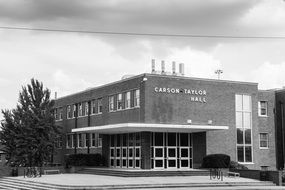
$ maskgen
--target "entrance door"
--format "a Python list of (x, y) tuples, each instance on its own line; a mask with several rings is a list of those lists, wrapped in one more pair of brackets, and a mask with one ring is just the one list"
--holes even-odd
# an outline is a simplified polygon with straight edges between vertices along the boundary
[(167, 167), (170, 168), (177, 168), (177, 151), (176, 147), (168, 147), (167, 150), (167, 157), (168, 163)]
[(180, 147), (180, 152), (179, 150), (180, 154), (180, 168), (189, 168), (189, 149), (188, 147), (184, 148)]
[(155, 147), (154, 150), (154, 157), (155, 155), (154, 162), (154, 169), (163, 169), (164, 167), (164, 147)]

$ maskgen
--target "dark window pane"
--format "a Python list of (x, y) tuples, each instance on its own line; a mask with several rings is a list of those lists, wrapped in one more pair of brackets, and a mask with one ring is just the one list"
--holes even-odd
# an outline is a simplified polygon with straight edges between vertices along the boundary
[(127, 156), (127, 149), (125, 148), (121, 150), (123, 151), (123, 152), (122, 156), (125, 157)]
[(133, 167), (133, 160), (129, 160), (129, 167)]
[(252, 162), (252, 155), (251, 146), (246, 146), (245, 149), (245, 161), (248, 162)]
[(136, 138), (136, 146), (140, 146), (140, 133), (137, 133), (135, 134)]
[(140, 156), (140, 148), (136, 148), (135, 151), (135, 157), (139, 158)]
[(111, 151), (110, 156), (113, 157), (114, 157), (115, 153), (114, 155), (114, 149), (111, 149), (110, 153)]
[(170, 167), (176, 167), (176, 160), (168, 160), (169, 166)]
[(117, 137), (116, 144), (117, 142), (116, 146), (119, 147), (121, 146), (121, 140), (120, 142), (121, 139), (120, 138), (121, 134), (120, 136), (119, 134), (115, 136)]
[(188, 149), (181, 149), (181, 157), (188, 157)]
[(123, 146), (127, 146), (127, 134), (123, 134), (122, 138), (123, 136), (123, 141), (122, 139), (123, 143), (122, 141), (123, 145)]
[(114, 144), (114, 135), (112, 135), (110, 136), (111, 142), (111, 147), (112, 147), (116, 146)]
[(245, 132), (245, 144), (251, 144), (251, 129), (246, 129)]
[(163, 157), (163, 149), (161, 148), (156, 148), (155, 151), (155, 157)]
[(155, 160), (155, 167), (163, 167), (163, 160)]
[(120, 148), (119, 148), (115, 151), (118, 151), (116, 153), (116, 157), (120, 157)]
[(188, 146), (188, 134), (186, 133), (181, 133), (180, 136), (180, 146)]
[(168, 133), (168, 146), (176, 146), (176, 133)]
[(129, 149), (129, 158), (133, 157), (133, 149)]
[(188, 162), (190, 161), (186, 160), (181, 160), (181, 167), (188, 167)]
[(176, 157), (176, 153), (174, 148), (170, 148), (172, 149), (168, 149), (168, 157)]
[(238, 128), (237, 129), (237, 144), (243, 144), (243, 130)]
[(140, 160), (135, 160), (135, 167), (140, 167)]
[(120, 159), (117, 159), (116, 162), (116, 166), (121, 166), (120, 163)]
[(163, 133), (155, 133), (155, 146), (163, 146)]
[(244, 162), (244, 147), (242, 146), (238, 146), (237, 148), (237, 152), (238, 162)]
[(124, 159), (122, 161), (122, 166), (126, 167), (127, 165), (127, 161), (128, 160)]

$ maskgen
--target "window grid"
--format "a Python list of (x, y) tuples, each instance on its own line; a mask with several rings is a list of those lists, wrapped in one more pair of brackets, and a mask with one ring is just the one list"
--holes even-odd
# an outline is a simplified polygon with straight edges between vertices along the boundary
[(114, 111), (114, 96), (109, 96), (109, 110), (110, 112)]
[(268, 149), (269, 147), (269, 138), (268, 133), (260, 133), (259, 135), (260, 145), (260, 149)]
[(259, 116), (268, 116), (268, 105), (267, 101), (260, 101), (258, 107), (260, 108), (258, 110)]
[(134, 91), (134, 107), (139, 107), (140, 105), (140, 91), (141, 90), (137, 89), (135, 90)]
[(123, 103), (122, 94), (120, 93), (121, 94), (117, 94), (117, 110), (122, 110), (123, 108)]
[(236, 95), (236, 118), (237, 138), (237, 160), (240, 162), (252, 162), (252, 123), (251, 109), (252, 111), (251, 102), (251, 96), (247, 95)]
[(99, 99), (98, 100), (98, 113), (102, 113), (103, 107), (102, 102), (102, 98), (101, 98)]
[(79, 103), (78, 106), (78, 117), (81, 117), (83, 114), (82, 107), (82, 103)]
[(125, 109), (126, 109), (130, 108), (131, 104), (131, 99), (130, 92), (126, 92), (125, 95), (125, 102), (124, 100), (125, 104)]

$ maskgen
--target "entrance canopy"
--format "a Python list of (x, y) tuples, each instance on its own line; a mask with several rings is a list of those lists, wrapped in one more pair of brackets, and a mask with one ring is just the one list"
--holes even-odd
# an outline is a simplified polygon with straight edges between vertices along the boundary
[(172, 132), (189, 133), (202, 132), (216, 130), (225, 130), (229, 128), (228, 126), (224, 126), (204, 125), (192, 125), (170, 124), (161, 124), (139, 123), (121, 123), (119, 124), (115, 124), (99, 126), (93, 126), (81, 128), (78, 128), (72, 129), (72, 132), (84, 133), (93, 132), (103, 134), (110, 134), (129, 133), (140, 132), (144, 131), (155, 132)]

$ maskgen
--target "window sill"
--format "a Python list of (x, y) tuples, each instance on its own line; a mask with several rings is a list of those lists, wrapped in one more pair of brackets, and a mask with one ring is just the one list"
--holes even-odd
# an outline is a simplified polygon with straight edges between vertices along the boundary
[(89, 115), (91, 116), (102, 115), (102, 113), (93, 113), (91, 114)]
[(270, 116), (266, 115), (258, 115), (259, 117), (264, 118), (268, 118)]
[(135, 107), (123, 109), (111, 111), (109, 111), (109, 113), (118, 112), (129, 110), (140, 108), (138, 105), (137, 107)]
[(268, 150), (270, 148), (268, 147), (260, 147), (261, 150)]
[(237, 162), (240, 164), (249, 165), (253, 165), (255, 163), (251, 162)]

